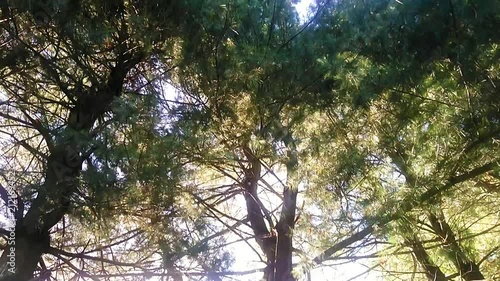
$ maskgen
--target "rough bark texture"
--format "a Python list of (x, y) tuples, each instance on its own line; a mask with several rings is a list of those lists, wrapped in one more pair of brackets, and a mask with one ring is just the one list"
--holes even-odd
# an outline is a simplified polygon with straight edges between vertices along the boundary
[(296, 205), (297, 191), (287, 186), (284, 191), (284, 200), (280, 220), (276, 226), (278, 239), (275, 271), (275, 281), (282, 281), (295, 280), (291, 273), (292, 273), (292, 239), (295, 220)]
[(297, 163), (298, 163), (296, 147), (290, 132), (282, 139), (288, 149), (286, 166), (287, 170), (287, 181), (283, 191), (283, 204), (280, 216), (280, 219), (277, 225), (278, 240), (277, 247), (276, 263), (275, 280), (284, 281), (290, 281), (297, 280), (292, 276), (293, 264), (292, 266), (293, 242), (293, 231), (295, 226), (296, 208), (297, 195), (298, 189), (294, 185)]
[(260, 180), (261, 164), (259, 160), (252, 153), (249, 148), (244, 148), (244, 152), (249, 164), (248, 168), (245, 171), (245, 178), (243, 183), (243, 187), (245, 191), (244, 195), (247, 211), (247, 216), (250, 222), (257, 243), (266, 256), (267, 262), (267, 266), (263, 277), (268, 281), (274, 281), (275, 256), (276, 244), (276, 234), (272, 229), (272, 221), (268, 221), (270, 228), (266, 225), (263, 207), (258, 197), (258, 181)]
[(274, 226), (267, 210), (265, 209), (258, 196), (258, 181), (260, 180), (261, 168), (261, 164), (259, 159), (253, 155), (249, 148), (245, 148), (244, 150), (249, 166), (245, 173), (244, 187), (245, 191), (245, 198), (247, 210), (247, 215), (249, 220), (257, 242), (266, 256), (267, 261), (267, 265), (264, 277), (266, 281), (292, 281), (296, 279), (292, 276), (292, 237), (295, 219), (297, 190), (285, 186), (283, 193), (284, 200), (279, 222)]

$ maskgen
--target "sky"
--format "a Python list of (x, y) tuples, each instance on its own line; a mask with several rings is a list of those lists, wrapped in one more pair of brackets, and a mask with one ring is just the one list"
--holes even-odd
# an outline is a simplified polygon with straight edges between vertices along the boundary
[(309, 8), (312, 4), (313, 6), (315, 2), (314, 0), (303, 0), (294, 5), (299, 15), (301, 22), (304, 22), (310, 18), (309, 15)]

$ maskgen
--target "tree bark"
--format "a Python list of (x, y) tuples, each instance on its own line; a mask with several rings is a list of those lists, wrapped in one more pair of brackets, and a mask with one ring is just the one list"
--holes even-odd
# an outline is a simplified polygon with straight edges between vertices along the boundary
[[(290, 141), (284, 141), (286, 146), (290, 149), (286, 165), (287, 171), (287, 184), (284, 188), (283, 193), (283, 204), (279, 220), (274, 230), (273, 223), (267, 211), (259, 200), (257, 190), (261, 172), (261, 164), (259, 159), (252, 153), (248, 147), (244, 148), (244, 152), (250, 166), (245, 171), (244, 187), (245, 191), (245, 197), (247, 208), (247, 215), (249, 219), (258, 244), (266, 256), (268, 264), (264, 276), (267, 281), (292, 281), (296, 280), (292, 274), (293, 267), (292, 263), (293, 251), (293, 230), (295, 225), (297, 190), (293, 185), (297, 160), (296, 148), (290, 135), (287, 135)], [(265, 224), (267, 219), (268, 225)]]
[[(16, 243), (15, 247), (16, 257), (16, 270), (14, 274), (8, 274), (0, 277), (0, 281), (12, 280), (19, 281), (27, 281), (32, 279), (39, 262), (50, 246), (50, 229), (60, 221), (68, 212), (73, 194), (78, 190), (82, 162), (81, 155), (88, 152), (82, 150), (78, 145), (79, 141), (76, 136), (81, 133), (88, 134), (94, 125), (97, 119), (110, 109), (111, 101), (121, 94), (124, 80), (129, 70), (142, 60), (142, 54), (119, 55), (117, 63), (111, 71), (109, 76), (95, 92), (91, 93), (75, 92), (76, 104), (71, 110), (67, 120), (65, 132), (60, 136), (56, 136), (55, 144), (50, 150), (50, 155), (47, 160), (44, 183), (39, 189), (37, 194), (25, 216), (16, 220)], [(9, 251), (4, 251), (2, 256), (7, 255)]]
[[(15, 231), (16, 236), (14, 245), (8, 245), (2, 254), (0, 260), (8, 266), (5, 267), (9, 275), (4, 276), (1, 280), (13, 280), (20, 281), (32, 279), (42, 255), (49, 249), (50, 243), (50, 236), (48, 232), (41, 232), (33, 228), (17, 227)], [(10, 249), (11, 247), (15, 249), (15, 256), (12, 256)], [(15, 272), (13, 275), (12, 273), (13, 266), (15, 266)]]
[(249, 148), (245, 147), (244, 152), (249, 164), (248, 168), (244, 170), (245, 178), (244, 177), (243, 187), (245, 191), (244, 195), (247, 211), (247, 216), (249, 221), (257, 243), (265, 255), (267, 260), (267, 265), (264, 274), (265, 281), (278, 281), (274, 279), (276, 248), (276, 234), (273, 230), (272, 221), (268, 221), (269, 227), (266, 224), (265, 211), (258, 197), (258, 181), (260, 180), (261, 166), (260, 160), (253, 155)]
[(412, 253), (413, 255), (424, 270), (427, 277), (429, 281), (448, 281), (445, 275), (438, 266), (436, 266), (429, 256), (422, 243), (416, 236), (411, 238), (405, 239), (412, 249)]
[(282, 211), (280, 216), (280, 220), (277, 225), (277, 238), (278, 236), (275, 270), (275, 281), (291, 281), (296, 279), (292, 275), (292, 261), (293, 243), (292, 245), (293, 232), (295, 221), (296, 206), (297, 190), (286, 186), (284, 192), (284, 199)]
[(442, 240), (442, 247), (447, 253), (448, 258), (452, 261), (458, 271), (459, 275), (466, 281), (481, 280), (485, 279), (480, 270), (479, 265), (469, 258), (456, 239), (455, 234), (449, 225), (445, 220), (443, 214), (439, 217), (433, 213), (429, 213), (428, 216), (430, 222), (433, 230), (438, 237)]
[(414, 208), (419, 204), (427, 202), (436, 196), (450, 189), (457, 184), (464, 182), (495, 169), (498, 165), (497, 161), (493, 161), (477, 167), (458, 176), (450, 177), (444, 185), (430, 189), (419, 196), (417, 201), (409, 200), (404, 200), (400, 207), (398, 208), (398, 212), (394, 212), (384, 215), (380, 218), (377, 219), (379, 223), (374, 223), (368, 226), (324, 250), (321, 254), (314, 258), (315, 264), (320, 264), (337, 252), (348, 246), (364, 239), (374, 232), (374, 226), (383, 227), (387, 224), (400, 218), (402, 213), (406, 213)]
[(295, 182), (296, 172), (296, 168), (298, 163), (296, 147), (290, 132), (288, 132), (283, 139), (283, 141), (288, 149), (286, 166), (287, 170), (287, 181), (283, 193), (283, 204), (280, 216), (280, 219), (277, 225), (278, 242), (277, 246), (275, 281), (292, 281), (296, 280), (292, 273), (293, 268), (292, 264), (293, 250), (293, 231), (295, 226), (296, 208), (296, 204), (298, 189)]

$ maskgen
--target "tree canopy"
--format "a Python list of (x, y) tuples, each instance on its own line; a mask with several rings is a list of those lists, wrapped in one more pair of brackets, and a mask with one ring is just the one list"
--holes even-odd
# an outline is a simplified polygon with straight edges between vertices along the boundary
[[(500, 94), (500, 31), (500, 2), (493, 0), (402, 1), (396, 0), (319, 0), (310, 5), (308, 18), (300, 17), (294, 0), (198, 0), (166, 1), (154, 0), (4, 1), (0, 2), (0, 190), (2, 211), (0, 218), (0, 281), (57, 280), (249, 280), (283, 281), (296, 280), (338, 280), (334, 275), (340, 272), (345, 280), (376, 278), (383, 280), (495, 280), (500, 278)], [(354, 263), (362, 271), (350, 272)]]

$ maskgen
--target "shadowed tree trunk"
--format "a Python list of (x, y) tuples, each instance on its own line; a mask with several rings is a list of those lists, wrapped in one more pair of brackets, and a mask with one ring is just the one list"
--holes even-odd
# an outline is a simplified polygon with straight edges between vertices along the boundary
[(277, 225), (278, 241), (277, 248), (275, 280), (283, 281), (296, 280), (292, 275), (293, 266), (292, 265), (293, 243), (293, 232), (296, 220), (296, 205), (298, 190), (297, 184), (295, 181), (296, 168), (298, 163), (296, 147), (290, 132), (281, 126), (279, 126), (281, 130), (286, 132), (282, 140), (287, 148), (287, 160), (286, 164), (287, 180), (283, 192), (283, 204), (279, 221)]
[[(66, 121), (65, 132), (59, 136), (55, 136), (55, 141), (50, 146), (50, 154), (47, 161), (44, 184), (38, 189), (36, 197), (24, 217), (19, 217), (16, 221), (15, 233), (16, 237), (15, 251), (16, 255), (16, 270), (15, 274), (2, 277), (0, 281), (9, 280), (23, 281), (32, 279), (43, 254), (49, 249), (50, 241), (50, 229), (55, 225), (67, 214), (71, 204), (71, 198), (79, 187), (79, 177), (83, 158), (89, 156), (90, 151), (82, 151), (78, 144), (80, 140), (76, 136), (80, 134), (88, 134), (97, 119), (110, 109), (111, 102), (121, 94), (125, 77), (130, 69), (142, 60), (142, 54), (134, 54), (120, 55), (107, 80), (97, 87), (95, 92), (73, 92), (73, 97), (76, 101), (76, 105), (72, 108)], [(5, 261), (9, 251), (4, 251), (0, 260)]]
[(405, 239), (408, 244), (412, 250), (412, 254), (416, 259), (420, 265), (424, 270), (425, 274), (429, 281), (448, 281), (445, 275), (438, 266), (436, 266), (429, 256), (422, 243), (416, 236), (411, 238), (407, 238)]
[(293, 251), (293, 245), (292, 241), (295, 224), (297, 192), (297, 188), (294, 185), (295, 170), (297, 165), (297, 155), (295, 145), (291, 136), (288, 132), (282, 140), (289, 150), (287, 156), (288, 160), (286, 164), (287, 174), (287, 180), (286, 185), (283, 190), (283, 199), (281, 212), (279, 220), (275, 226), (269, 214), (258, 197), (258, 185), (261, 175), (261, 162), (252, 152), (248, 147), (244, 147), (244, 153), (249, 165), (245, 172), (244, 186), (247, 211), (247, 215), (249, 220), (257, 242), (267, 258), (267, 267), (264, 275), (267, 281), (291, 281), (295, 280), (292, 274), (293, 267), (292, 263)]
[[(257, 243), (266, 256), (267, 262), (267, 266), (263, 277), (268, 281), (274, 281), (275, 260), (276, 252), (276, 246), (277, 238), (273, 223), (267, 212), (261, 202), (258, 196), (258, 185), (261, 175), (261, 165), (260, 161), (252, 152), (249, 148), (245, 147), (244, 150), (244, 154), (248, 161), (248, 168), (244, 170), (245, 177), (243, 183), (243, 187), (245, 191), (244, 196), (246, 204), (247, 215)], [(269, 225), (266, 224), (266, 220)]]
[(456, 239), (455, 235), (451, 228), (444, 219), (444, 215), (440, 214), (439, 218), (435, 213), (429, 213), (428, 216), (430, 222), (433, 230), (437, 236), (442, 240), (442, 247), (447, 253), (448, 258), (452, 261), (458, 271), (459, 275), (465, 280), (469, 281), (478, 280), (483, 280), (485, 279), (480, 270), (479, 265), (468, 257)]
[[(443, 248), (447, 253), (448, 258), (453, 262), (461, 277), (468, 281), (477, 280), (483, 280), (484, 277), (480, 271), (479, 267), (476, 263), (469, 259), (457, 241), (451, 227), (446, 222), (443, 215), (439, 218), (433, 213), (429, 213), (428, 218), (431, 223), (432, 228), (435, 234), (441, 239)], [(403, 176), (404, 176), (409, 187), (415, 189), (417, 185), (416, 178), (407, 165), (408, 157), (403, 149), (398, 149), (391, 154), (391, 157)], [(418, 252), (422, 250), (417, 247)]]

